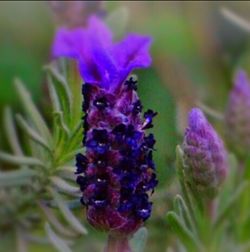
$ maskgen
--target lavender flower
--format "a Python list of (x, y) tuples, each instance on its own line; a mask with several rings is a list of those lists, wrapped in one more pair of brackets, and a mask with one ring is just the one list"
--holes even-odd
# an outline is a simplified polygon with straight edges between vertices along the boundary
[(227, 163), (226, 152), (223, 145), (222, 141), (213, 128), (209, 123), (200, 109), (194, 107), (189, 114), (188, 123), (188, 127), (185, 132), (184, 141), (182, 146), (184, 154), (184, 165), (186, 169), (187, 178), (191, 186), (193, 186), (203, 197), (208, 198), (212, 198), (216, 195), (219, 185), (222, 183), (226, 176), (228, 167)]
[(78, 61), (81, 75), (85, 82), (82, 88), (84, 99), (83, 105), (84, 117), (84, 136), (83, 143), (86, 147), (86, 155), (80, 154), (76, 155), (77, 181), (82, 192), (81, 203), (87, 207), (87, 218), (94, 227), (120, 234), (130, 234), (137, 230), (151, 214), (152, 204), (149, 200), (149, 192), (153, 192), (157, 182), (154, 163), (152, 157), (155, 141), (152, 134), (146, 135), (145, 130), (153, 127), (152, 120), (156, 113), (151, 110), (146, 111), (142, 119), (142, 105), (137, 93), (137, 79), (128, 76), (133, 69), (148, 67), (152, 61), (148, 52), (152, 40), (148, 37), (131, 34), (119, 43), (113, 43), (111, 31), (96, 17), (91, 17), (87, 29), (67, 30), (63, 28), (59, 30), (56, 36), (53, 51), (55, 56), (64, 56), (74, 58)]
[(240, 158), (244, 159), (248, 155), (248, 151), (250, 147), (250, 84), (246, 74), (244, 71), (241, 70), (237, 72), (235, 80), (235, 84), (230, 94), (227, 107), (226, 109), (225, 116), (227, 138), (232, 149), (238, 154)]

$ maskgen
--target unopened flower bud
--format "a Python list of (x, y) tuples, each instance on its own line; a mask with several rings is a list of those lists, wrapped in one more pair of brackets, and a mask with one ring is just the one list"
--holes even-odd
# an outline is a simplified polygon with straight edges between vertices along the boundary
[(197, 108), (193, 108), (189, 114), (188, 121), (188, 126), (186, 130), (182, 147), (184, 154), (184, 164), (186, 176), (188, 181), (195, 190), (200, 193), (204, 197), (209, 198), (213, 198), (216, 194), (220, 185), (226, 177), (228, 165), (227, 164), (227, 157), (225, 149), (222, 141), (214, 129), (208, 121), (201, 110)]
[(226, 132), (229, 145), (232, 150), (237, 153), (240, 158), (244, 160), (247, 156), (249, 152), (250, 146), (250, 84), (246, 74), (244, 71), (240, 70), (236, 75), (234, 86), (230, 93), (228, 103), (225, 114), (225, 120)]

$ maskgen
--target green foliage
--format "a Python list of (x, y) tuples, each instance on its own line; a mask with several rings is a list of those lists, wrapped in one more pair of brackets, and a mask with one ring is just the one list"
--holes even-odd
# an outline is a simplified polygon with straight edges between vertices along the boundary
[[(176, 196), (174, 200), (174, 210), (167, 213), (167, 221), (173, 231), (178, 237), (181, 243), (187, 251), (207, 251), (211, 252), (220, 251), (249, 251), (249, 244), (243, 244), (249, 239), (244, 240), (243, 236), (247, 234), (241, 234), (247, 230), (243, 230), (243, 226), (248, 226), (249, 214), (250, 201), (247, 193), (250, 187), (249, 181), (243, 179), (238, 182), (233, 171), (235, 168), (239, 169), (239, 167), (235, 167), (235, 160), (231, 157), (229, 158), (232, 172), (229, 176), (227, 183), (222, 189), (217, 199), (212, 200), (212, 202), (207, 202), (201, 199), (198, 193), (191, 188), (185, 177), (185, 171), (183, 163), (183, 154), (181, 148), (177, 145), (176, 154), (177, 158), (176, 165), (177, 173), (180, 184), (183, 197), (179, 195)], [(226, 239), (230, 240), (230, 247), (224, 242)], [(234, 220), (238, 220), (238, 224), (234, 224)], [(244, 212), (247, 213), (244, 217)]]
[[(74, 168), (72, 164), (76, 153), (82, 151), (81, 146), (82, 135), (81, 122), (82, 115), (81, 108), (81, 92), (79, 92), (81, 82), (74, 65), (62, 61), (57, 64), (53, 63), (45, 68), (48, 76), (49, 94), (52, 105), (49, 119), (45, 119), (32, 100), (31, 95), (20, 80), (15, 80), (15, 87), (26, 115), (17, 114), (14, 118), (11, 108), (7, 107), (4, 114), (4, 123), (6, 134), (12, 153), (0, 152), (0, 160), (6, 165), (11, 165), (12, 171), (0, 171), (0, 200), (2, 206), (0, 212), (0, 231), (7, 227), (11, 230), (22, 230), (22, 235), (16, 235), (17, 241), (16, 245), (19, 251), (26, 251), (26, 243), (30, 240), (26, 237), (31, 237), (39, 243), (39, 239), (34, 235), (39, 226), (45, 226), (45, 233), (49, 242), (59, 251), (71, 251), (69, 245), (73, 241), (68, 240), (88, 233), (85, 226), (72, 212), (72, 208), (79, 207), (80, 203), (72, 205), (72, 200), (79, 202), (80, 191), (74, 184)], [(25, 138), (19, 138), (20, 133), (24, 134)]]

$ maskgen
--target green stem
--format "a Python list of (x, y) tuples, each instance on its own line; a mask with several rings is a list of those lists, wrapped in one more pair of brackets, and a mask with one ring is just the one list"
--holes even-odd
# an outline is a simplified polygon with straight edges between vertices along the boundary
[(212, 222), (214, 222), (216, 218), (217, 214), (217, 199), (210, 199), (212, 200), (208, 200), (206, 203), (205, 210), (208, 217), (211, 221)]
[(111, 232), (108, 236), (108, 239), (107, 244), (105, 248), (104, 252), (132, 252), (132, 251), (129, 244), (129, 240), (128, 236), (124, 235), (112, 234)]

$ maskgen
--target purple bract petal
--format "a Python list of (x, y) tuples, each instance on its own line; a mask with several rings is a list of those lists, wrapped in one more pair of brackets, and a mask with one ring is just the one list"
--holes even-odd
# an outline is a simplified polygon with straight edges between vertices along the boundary
[(113, 36), (111, 31), (107, 25), (99, 18), (98, 18), (95, 16), (91, 16), (88, 21), (88, 27), (86, 28), (91, 36), (96, 38), (98, 40), (104, 45), (106, 46), (110, 46), (112, 43), (112, 38)]
[(249, 92), (249, 84), (250, 86), (249, 82), (246, 72), (242, 70), (240, 70), (236, 73), (235, 80), (235, 87), (233, 87), (239, 91), (243, 91), (243, 90), (247, 91), (248, 94)]
[(117, 75), (117, 70), (108, 52), (104, 49), (102, 44), (96, 41), (94, 37), (91, 41), (86, 41), (85, 45), (86, 45), (85, 49), (80, 56), (79, 60), (79, 64), (80, 72), (82, 77), (86, 83), (97, 84), (107, 89), (110, 84), (111, 80), (115, 79)]
[(149, 48), (152, 41), (150, 37), (133, 34), (128, 35), (124, 40), (116, 44), (112, 43), (112, 34), (109, 28), (101, 20), (96, 17), (92, 16), (89, 20), (86, 28), (69, 29), (63, 28), (58, 29), (54, 42), (52, 50), (54, 57), (66, 57), (73, 58), (78, 60), (80, 72), (82, 77), (86, 83), (95, 84), (106, 89), (114, 90), (115, 88), (123, 83), (133, 69), (148, 67), (151, 63), (151, 58), (149, 52)]
[(84, 39), (86, 35), (85, 31), (81, 29), (77, 29), (71, 30), (62, 27), (58, 29), (54, 39), (54, 41), (52, 49), (52, 53), (54, 57), (66, 57), (79, 59), (80, 48), (79, 45), (85, 43)]
[(149, 49), (151, 45), (152, 41), (151, 37), (147, 36), (142, 36), (135, 34), (129, 34), (125, 39), (118, 43), (113, 47), (113, 56), (116, 62), (118, 68), (124, 76), (126, 78), (133, 69), (140, 68), (145, 68), (150, 66), (151, 62), (151, 57), (149, 53)]

